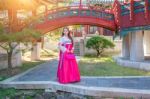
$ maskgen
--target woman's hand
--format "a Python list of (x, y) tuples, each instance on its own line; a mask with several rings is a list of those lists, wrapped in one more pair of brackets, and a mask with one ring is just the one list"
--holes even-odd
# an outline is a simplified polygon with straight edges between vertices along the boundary
[(73, 53), (75, 51), (73, 50), (68, 50), (67, 48), (66, 52), (69, 53)]
[(66, 52), (69, 53), (71, 51), (67, 49), (66, 48)]
[(74, 52), (73, 48), (70, 52), (73, 53)]

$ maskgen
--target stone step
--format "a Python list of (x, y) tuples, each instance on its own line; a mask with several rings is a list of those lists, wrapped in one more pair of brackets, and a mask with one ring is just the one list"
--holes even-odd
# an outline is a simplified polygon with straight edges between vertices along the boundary
[[(150, 90), (148, 89), (144, 90), (143, 88), (142, 90), (140, 89), (121, 88), (117, 87), (119, 88), (111, 87), (105, 87), (95, 86), (94, 83), (92, 87), (92, 85), (87, 85), (75, 83), (65, 84), (61, 84), (56, 81), (14, 81), (12, 82), (8, 82), (2, 83), (1, 81), (0, 87), (4, 88), (8, 88), (23, 89), (53, 89), (51, 90), (45, 90), (48, 91), (54, 92), (58, 90), (59, 90), (67, 92), (70, 92), (83, 95), (95, 96), (104, 97), (127, 97), (125, 98), (135, 97), (135, 99), (139, 99), (141, 97), (144, 99), (149, 99), (150, 97)], [(92, 81), (93, 78), (92, 78), (90, 79), (88, 80), (91, 81)]]

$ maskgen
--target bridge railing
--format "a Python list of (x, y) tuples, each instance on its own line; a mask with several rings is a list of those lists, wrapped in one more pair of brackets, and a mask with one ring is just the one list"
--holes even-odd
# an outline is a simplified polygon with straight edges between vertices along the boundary
[(48, 10), (45, 14), (46, 20), (51, 20), (64, 17), (69, 17), (73, 16), (82, 17), (93, 17), (103, 19), (110, 21), (114, 20), (114, 16), (112, 12), (108, 10), (106, 11), (104, 11), (96, 9), (92, 9), (88, 7), (84, 6), (81, 7), (77, 6), (71, 6), (67, 7), (63, 7), (55, 9)]

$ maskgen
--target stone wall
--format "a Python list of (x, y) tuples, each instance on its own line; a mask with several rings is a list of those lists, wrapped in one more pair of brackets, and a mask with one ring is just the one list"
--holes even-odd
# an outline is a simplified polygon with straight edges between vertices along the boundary
[[(7, 55), (6, 51), (1, 48), (0, 49), (0, 69), (4, 69), (8, 67), (8, 61), (7, 63), (8, 59), (7, 61)], [(21, 51), (18, 52), (12, 55), (12, 65), (13, 67), (17, 67), (22, 65), (22, 55)], [(18, 46), (17, 46), (15, 50), (16, 50), (20, 49), (20, 45)], [(14, 52), (15, 52), (15, 51), (14, 50)]]
[[(105, 36), (105, 38), (109, 39), (111, 41), (116, 45), (114, 46), (116, 47), (107, 49), (104, 51), (108, 53), (121, 52), (122, 48), (122, 40), (121, 40), (118, 38), (114, 40), (113, 41), (113, 37), (111, 36)], [(96, 54), (96, 51), (92, 49), (89, 49), (85, 47), (85, 51), (84, 54)], [(86, 45), (86, 41), (87, 41), (86, 39), (85, 43)], [(86, 46), (85, 44), (84, 46)]]
[[(74, 37), (74, 41), (75, 43), (79, 43), (79, 47), (78, 45), (79, 48), (75, 48), (77, 50), (78, 49), (80, 50), (80, 54), (81, 56), (85, 54), (96, 54), (95, 50), (89, 49), (88, 50), (85, 46), (87, 39), (91, 37), (92, 36), (94, 35), (89, 35), (86, 37), (86, 39), (83, 43), (82, 39), (83, 41), (83, 37)], [(122, 40), (119, 39), (121, 38), (118, 38), (114, 40), (113, 41), (113, 37), (111, 36), (103, 36), (105, 37), (113, 42), (114, 42), (115, 46), (113, 49), (108, 49), (104, 51), (107, 52), (113, 52), (111, 53), (116, 52), (121, 52), (122, 44)], [(59, 51), (58, 48), (58, 42), (60, 41), (55, 41), (48, 39), (50, 38), (44, 37), (44, 48), (47, 49), (51, 50), (55, 50)], [(76, 53), (74, 54), (79, 55), (78, 52), (77, 51), (74, 51), (78, 53)]]

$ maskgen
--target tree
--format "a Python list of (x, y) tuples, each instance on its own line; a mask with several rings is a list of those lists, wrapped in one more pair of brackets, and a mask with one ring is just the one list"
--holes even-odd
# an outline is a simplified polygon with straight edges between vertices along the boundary
[(32, 42), (35, 40), (40, 38), (41, 37), (41, 33), (38, 31), (31, 28), (24, 28), (22, 31), (18, 32), (11, 33), (6, 31), (4, 27), (1, 25), (0, 26), (0, 47), (6, 51), (7, 52), (8, 66), (8, 74), (10, 74), (11, 76), (12, 72), (12, 61), (11, 63), (12, 59), (12, 55), (16, 54), (19, 50), (15, 50), (17, 46), (21, 43), (25, 43)]
[[(30, 42), (34, 40), (39, 38), (41, 36), (39, 31), (33, 30), (35, 29), (29, 28), (24, 28), (30, 25), (31, 28), (31, 24), (33, 25), (34, 24), (33, 20), (34, 22), (33, 18), (35, 18), (36, 12), (36, 10), (40, 3), (39, 4), (39, 0), (0, 0), (0, 10), (7, 10), (8, 16), (7, 22), (8, 20), (7, 26), (0, 26), (0, 47), (7, 51), (8, 59), (8, 73), (12, 74), (11, 73), (12, 65), (11, 60), (13, 53), (15, 53), (18, 51), (14, 52), (14, 51), (19, 44), (23, 42)], [(23, 24), (21, 23), (17, 16), (17, 11), (19, 10), (25, 10), (32, 11), (32, 13), (34, 17), (32, 17), (22, 20), (21, 18), (21, 22), (23, 22)]]
[(99, 36), (93, 36), (95, 37), (91, 37), (90, 40), (89, 38), (86, 44), (86, 47), (90, 49), (93, 49), (97, 51), (97, 57), (99, 57), (104, 51), (104, 49), (109, 48), (113, 48), (115, 45), (110, 41), (103, 37)]

